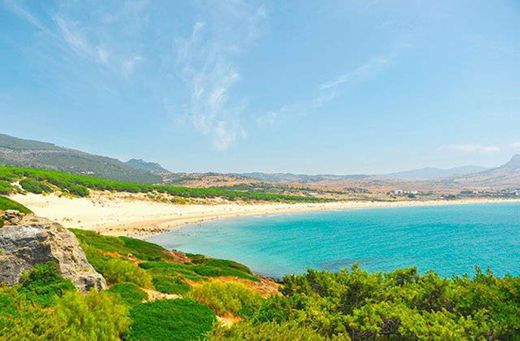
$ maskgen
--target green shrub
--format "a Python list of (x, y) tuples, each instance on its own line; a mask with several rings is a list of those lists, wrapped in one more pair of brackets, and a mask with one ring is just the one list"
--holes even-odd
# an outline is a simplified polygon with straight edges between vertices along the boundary
[(148, 294), (138, 286), (133, 283), (119, 283), (112, 286), (108, 291), (118, 298), (121, 302), (129, 306), (133, 306), (137, 304), (141, 303), (148, 298)]
[(227, 327), (221, 327), (215, 328), (209, 336), (208, 339), (213, 341), (222, 340), (233, 340), (238, 341), (242, 340), (255, 341), (262, 341), (266, 340), (273, 341), (303, 340), (308, 341), (314, 341), (337, 340), (347, 341), (351, 339), (345, 334), (332, 338), (327, 338), (318, 334), (312, 330), (303, 326), (298, 325), (294, 323), (286, 323), (281, 325), (274, 323), (269, 323), (258, 325), (253, 325), (249, 323), (238, 323), (229, 328)]
[(47, 307), (55, 304), (59, 297), (63, 296), (65, 292), (76, 289), (70, 280), (62, 278), (56, 266), (53, 262), (48, 262), (46, 263), (38, 264), (31, 270), (23, 275), (22, 278), (20, 287), (18, 291), (22, 295), (29, 301)]
[(28, 208), (12, 200), (5, 197), (0, 196), (0, 209), (1, 211), (10, 210), (16, 210), (22, 213), (26, 214), (31, 212)]
[(176, 340), (182, 341), (199, 340), (203, 339), (208, 332), (210, 332), (216, 320), (215, 314), (207, 307), (191, 300), (187, 299), (178, 299), (174, 300), (166, 300), (140, 304), (133, 307), (130, 311), (130, 315), (132, 323), (126, 339), (131, 340), (147, 340), (151, 341)]
[(2, 228), (3, 227), (5, 223), (3, 218), (0, 217), (0, 228)]
[(32, 193), (39, 194), (52, 192), (52, 190), (49, 186), (42, 182), (35, 179), (29, 178), (27, 178), (20, 181), (20, 186), (25, 190)]
[(13, 190), (13, 188), (10, 183), (6, 181), (0, 180), (0, 194), (5, 195), (10, 194)]
[(128, 328), (130, 321), (128, 317), (128, 309), (123, 305), (119, 304), (107, 292), (98, 292), (93, 290), (86, 294), (81, 294), (77, 292), (68, 292), (59, 302), (55, 310), (51, 315), (47, 323), (50, 335), (46, 339), (69, 340), (120, 340), (123, 334)]
[(261, 304), (263, 299), (259, 294), (254, 292), (240, 284), (219, 282), (216, 281), (193, 287), (188, 296), (202, 304), (206, 305), (212, 309), (216, 314), (221, 316), (226, 315), (237, 315), (248, 314), (252, 311), (257, 309)]
[(50, 315), (49, 310), (41, 307), (25, 300), (23, 296), (18, 293), (14, 287), (0, 287), (0, 340), (41, 340), (45, 339), (45, 334), (48, 329), (45, 325), (49, 321)]
[(190, 290), (190, 286), (186, 284), (183, 280), (177, 277), (165, 276), (154, 276), (152, 280), (154, 288), (158, 291), (163, 293), (170, 294), (181, 294), (179, 295), (186, 294)]
[(99, 267), (99, 270), (110, 284), (129, 282), (133, 283), (141, 287), (152, 288), (152, 276), (147, 272), (140, 268), (132, 262), (115, 258), (111, 258)]
[(76, 195), (80, 197), (85, 197), (89, 195), (89, 191), (87, 187), (79, 185), (72, 185), (67, 188), (69, 193), (73, 195)]

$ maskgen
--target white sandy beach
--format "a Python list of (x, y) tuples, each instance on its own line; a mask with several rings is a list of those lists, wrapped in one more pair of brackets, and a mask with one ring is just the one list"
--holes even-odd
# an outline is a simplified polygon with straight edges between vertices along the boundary
[(37, 215), (48, 218), (70, 228), (78, 228), (94, 230), (104, 234), (117, 235), (148, 235), (161, 232), (171, 227), (202, 222), (211, 220), (247, 216), (305, 212), (316, 211), (388, 207), (399, 207), (468, 204), (502, 202), (506, 200), (480, 199), (471, 199), (452, 201), (439, 200), (434, 201), (365, 202), (355, 201), (324, 203), (305, 203), (293, 204), (273, 203), (251, 204), (239, 204), (235, 203), (178, 205), (129, 197), (115, 196), (97, 193), (88, 198), (71, 198), (55, 195), (18, 194), (10, 197), (29, 208)]

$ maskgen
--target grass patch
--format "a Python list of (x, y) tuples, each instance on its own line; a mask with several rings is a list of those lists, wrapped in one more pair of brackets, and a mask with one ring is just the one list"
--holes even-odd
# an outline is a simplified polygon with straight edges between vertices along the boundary
[(170, 294), (177, 294), (181, 295), (185, 294), (190, 290), (190, 286), (186, 282), (181, 279), (177, 277), (167, 276), (154, 276), (152, 280), (153, 285), (156, 290), (163, 293)]
[(187, 299), (178, 299), (176, 300), (166, 300), (140, 304), (134, 307), (130, 311), (130, 315), (132, 322), (129, 332), (124, 339), (131, 340), (147, 340), (151, 341), (156, 340), (177, 340), (181, 341), (196, 340), (201, 340), (210, 332), (216, 320), (215, 314), (207, 307), (191, 300)]
[(16, 210), (22, 213), (26, 214), (31, 212), (28, 208), (8, 198), (0, 196), (0, 209), (1, 211), (12, 210)]
[(149, 261), (162, 260), (168, 260), (172, 258), (169, 251), (158, 245), (137, 239), (125, 237), (117, 237), (105, 236), (93, 231), (77, 229), (70, 229), (73, 232), (83, 245), (87, 245), (104, 252), (113, 253), (117, 253), (122, 256), (127, 257), (131, 255), (136, 258)]
[(148, 298), (148, 294), (138, 286), (133, 283), (118, 283), (111, 287), (108, 291), (119, 299), (123, 303), (129, 306), (133, 306), (141, 303)]

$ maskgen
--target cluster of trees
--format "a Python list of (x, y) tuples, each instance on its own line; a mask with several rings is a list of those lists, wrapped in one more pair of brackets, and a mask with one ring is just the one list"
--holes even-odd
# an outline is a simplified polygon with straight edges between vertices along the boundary
[(291, 202), (314, 202), (323, 201), (323, 199), (307, 196), (286, 195), (266, 192), (231, 190), (212, 187), (208, 188), (196, 188), (154, 184), (126, 182), (91, 177), (48, 170), (3, 166), (0, 170), (0, 194), (6, 194), (15, 190), (10, 183), (19, 181), (22, 188), (26, 191), (39, 194), (49, 192), (58, 189), (76, 196), (84, 197), (89, 195), (89, 190), (93, 190), (138, 193), (164, 193), (175, 197), (190, 198), (223, 198), (229, 200), (260, 201)]

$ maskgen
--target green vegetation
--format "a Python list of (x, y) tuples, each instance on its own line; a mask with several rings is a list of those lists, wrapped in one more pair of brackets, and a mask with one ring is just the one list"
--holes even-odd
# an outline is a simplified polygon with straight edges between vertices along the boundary
[[(432, 272), (420, 275), (415, 268), (397, 270), (389, 273), (369, 273), (357, 267), (335, 273), (309, 270), (306, 274), (286, 276), (279, 294), (264, 298), (252, 288), (259, 284), (246, 266), (234, 262), (208, 258), (200, 255), (173, 253), (153, 244), (130, 238), (105, 237), (90, 231), (73, 230), (86, 252), (88, 259), (113, 284), (108, 291), (82, 294), (75, 291), (69, 281), (62, 279), (53, 263), (40, 264), (23, 276), (22, 283), (12, 287), (0, 287), (0, 339), (103, 340), (198, 340), (208, 338), (212, 340), (376, 340), (380, 339), (399, 340), (517, 340), (520, 333), (520, 277), (506, 276), (500, 279), (489, 272), (478, 271), (474, 277), (466, 276), (443, 278)], [(186, 298), (147, 302), (146, 285), (165, 293), (177, 293)], [(215, 315), (241, 319), (230, 327), (218, 326)], [(249, 286), (239, 284), (229, 277), (236, 277)], [(221, 274), (229, 278), (214, 280)]]
[(333, 340), (342, 341), (349, 340), (348, 334), (331, 338), (327, 338), (320, 335), (311, 329), (297, 324), (298, 323), (286, 323), (282, 324), (272, 323), (267, 323), (256, 325), (248, 322), (244, 322), (236, 325), (231, 328), (223, 327), (219, 327), (215, 328), (208, 338), (210, 340), (227, 340), (240, 341), (244, 340), (253, 341), (263, 341), (267, 340), (272, 341), (302, 340), (309, 341), (318, 341)]
[(38, 304), (44, 307), (48, 307), (54, 305), (57, 299), (65, 294), (65, 292), (70, 291), (75, 289), (72, 283), (68, 280), (62, 278), (56, 266), (53, 262), (48, 262), (46, 263), (38, 264), (29, 272), (23, 275), (18, 291), (27, 301)]
[(12, 200), (5, 197), (0, 196), (0, 211), (12, 210), (16, 210), (22, 213), (31, 213), (31, 211), (26, 207)]
[[(82, 197), (89, 195), (89, 190), (102, 190), (119, 192), (142, 193), (160, 193), (182, 198), (223, 198), (228, 200), (259, 201), (292, 202), (317, 202), (325, 200), (309, 196), (301, 196), (277, 194), (264, 192), (229, 190), (218, 188), (195, 188), (127, 182), (97, 178), (48, 170), (4, 166), (0, 166), (0, 180), (9, 183), (20, 181), (21, 186), (26, 190), (35, 193), (42, 193), (50, 191), (53, 187), (63, 192)], [(13, 188), (6, 187), (4, 191), (13, 191)]]
[(10, 183), (6, 181), (0, 180), (0, 195), (7, 195), (13, 191), (13, 188)]
[(92, 231), (76, 229), (71, 229), (81, 243), (102, 252), (114, 254), (118, 254), (122, 257), (125, 257), (131, 254), (134, 257), (141, 260), (151, 261), (156, 260), (171, 260), (172, 256), (169, 251), (158, 245), (137, 239), (125, 237), (115, 237), (100, 235), (99, 233)]
[(26, 178), (20, 181), (20, 186), (25, 190), (32, 193), (39, 194), (52, 192), (52, 188), (43, 182), (37, 180), (32, 178)]
[(157, 275), (179, 277), (195, 281), (202, 279), (205, 277), (234, 277), (246, 279), (253, 281), (258, 281), (258, 277), (257, 279), (246, 266), (245, 269), (237, 269), (234, 265), (238, 263), (217, 259), (207, 258), (203, 261), (197, 258), (195, 262), (192, 258), (192, 263), (178, 264), (162, 261), (140, 263), (139, 267), (146, 269)]
[(270, 297), (247, 321), (248, 325), (239, 324), (226, 331), (220, 331), (218, 335), (247, 335), (258, 328), (267, 334), (278, 332), (281, 327), (287, 325), (310, 329), (319, 337), (346, 339), (347, 334), (351, 339), (465, 339), (512, 340), (520, 336), (520, 278), (507, 276), (503, 278), (497, 278), (492, 274), (479, 271), (473, 279), (467, 276), (444, 279), (432, 272), (420, 276), (414, 268), (385, 273), (368, 273), (354, 266), (351, 271), (344, 270), (337, 273), (310, 271), (306, 274), (297, 276), (286, 276), (282, 290), (283, 297)]
[(190, 289), (190, 287), (185, 281), (178, 277), (168, 276), (155, 276), (152, 280), (154, 288), (158, 291), (163, 293), (170, 294), (186, 294)]
[(176, 300), (166, 300), (140, 304), (132, 308), (130, 312), (132, 323), (127, 339), (130, 340), (177, 340), (182, 341), (203, 339), (206, 334), (210, 332), (216, 320), (215, 314), (207, 307), (188, 299), (178, 299)]
[(245, 316), (252, 314), (252, 312), (258, 309), (263, 300), (262, 296), (247, 288), (243, 285), (235, 283), (211, 282), (202, 285), (193, 287), (189, 294), (189, 297), (209, 307), (219, 315), (222, 316), (226, 315)]
[(120, 305), (109, 293), (92, 291), (87, 294), (80, 294), (70, 287), (70, 282), (59, 277), (52, 263), (48, 263), (37, 267), (26, 275), (22, 284), (11, 287), (0, 287), (0, 340), (119, 340), (128, 327), (129, 321), (127, 309), (124, 305)]
[(146, 271), (140, 268), (130, 261), (115, 258), (111, 258), (104, 262), (95, 262), (93, 264), (98, 271), (103, 274), (108, 283), (112, 284), (130, 282), (135, 284), (141, 287), (150, 288), (152, 287), (152, 276)]
[(148, 294), (137, 285), (133, 283), (119, 283), (112, 286), (108, 291), (118, 297), (121, 302), (129, 306), (133, 306), (141, 303), (148, 298)]

